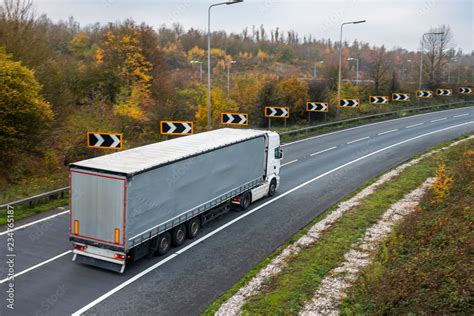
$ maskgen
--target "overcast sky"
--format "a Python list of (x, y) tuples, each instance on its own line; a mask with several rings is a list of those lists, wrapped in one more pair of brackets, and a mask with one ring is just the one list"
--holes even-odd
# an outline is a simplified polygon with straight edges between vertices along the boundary
[[(421, 35), (432, 27), (444, 24), (450, 25), (454, 35), (452, 45), (456, 49), (461, 48), (465, 53), (473, 51), (474, 26), (473, 22), (474, 8), (474, 0), (370, 0), (315, 0), (311, 1), (245, 0), (244, 3), (213, 8), (211, 29), (239, 32), (245, 27), (264, 25), (267, 31), (278, 27), (282, 30), (295, 30), (301, 36), (310, 34), (317, 38), (329, 38), (338, 42), (340, 22), (365, 19), (366, 23), (344, 27), (344, 39), (350, 42), (356, 39), (379, 46), (383, 44), (388, 48), (401, 47), (417, 51)], [(45, 14), (54, 21), (64, 20), (72, 15), (82, 26), (97, 22), (104, 23), (118, 21), (131, 18), (137, 22), (143, 22), (156, 27), (165, 24), (169, 26), (176, 22), (182, 24), (185, 29), (194, 28), (203, 30), (207, 29), (207, 9), (208, 5), (219, 1), (187, 0), (33, 0), (38, 14)]]

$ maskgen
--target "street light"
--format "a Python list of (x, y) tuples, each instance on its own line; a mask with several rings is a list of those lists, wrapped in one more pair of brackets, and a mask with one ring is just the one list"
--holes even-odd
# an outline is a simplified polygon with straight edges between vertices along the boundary
[(424, 39), (426, 35), (441, 35), (445, 33), (443, 32), (429, 32), (423, 34), (422, 38), (420, 58), (420, 66), (419, 81), (418, 90), (421, 90), (422, 86), (422, 80), (423, 62), (424, 43)]
[(227, 96), (231, 95), (230, 94), (230, 68), (231, 64), (233, 64), (238, 63), (234, 60), (232, 60), (227, 66)]
[(243, 0), (230, 0), (232, 1), (223, 2), (210, 5), (208, 9), (208, 98), (207, 107), (208, 105), (207, 126), (207, 130), (211, 130), (211, 33), (210, 29), (211, 13), (211, 8), (216, 6), (225, 5), (229, 5), (243, 2)]
[(356, 85), (358, 85), (359, 79), (359, 58), (351, 58), (351, 57), (346, 60), (351, 61), (356, 61)]
[(340, 31), (340, 39), (339, 44), (340, 42), (339, 53), (339, 64), (338, 81), (338, 85), (337, 102), (340, 103), (340, 99), (341, 81), (341, 76), (342, 56), (342, 36), (343, 26), (347, 24), (357, 24), (366, 22), (366, 20), (361, 20), (359, 21), (345, 22), (341, 24)]
[(316, 79), (317, 71), (317, 63), (324, 64), (324, 61), (320, 61), (314, 64), (313, 76), (313, 79)]
[(203, 63), (202, 61), (194, 60), (193, 60), (189, 63), (193, 64), (197, 64), (197, 62), (200, 66), (200, 79), (202, 82), (203, 76), (203, 71), (202, 67)]

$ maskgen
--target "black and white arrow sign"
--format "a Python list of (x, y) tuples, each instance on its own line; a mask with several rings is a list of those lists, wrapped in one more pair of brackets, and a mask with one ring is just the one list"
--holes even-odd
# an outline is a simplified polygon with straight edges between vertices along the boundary
[(392, 101), (400, 101), (404, 102), (409, 101), (409, 94), (407, 93), (393, 93), (392, 96)]
[(328, 112), (328, 103), (326, 102), (307, 102), (307, 106), (306, 110), (309, 112)]
[(265, 106), (265, 117), (276, 118), (289, 118), (289, 108), (287, 107), (271, 107), (267, 106), (266, 108)]
[(459, 89), (459, 93), (464, 94), (472, 94), (473, 92), (473, 88), (467, 87), (460, 87)]
[(388, 104), (389, 102), (389, 97), (387, 96), (370, 96), (369, 99), (369, 104)]
[(114, 133), (92, 132), (87, 132), (87, 143), (88, 147), (93, 148), (116, 149), (122, 149), (122, 134), (118, 133)]
[(160, 124), (160, 132), (161, 134), (172, 135), (188, 135), (193, 133), (193, 123), (189, 121), (161, 121)]
[(350, 107), (354, 108), (359, 107), (359, 99), (341, 99), (340, 102), (340, 106), (343, 107)]
[(436, 95), (441, 96), (452, 96), (452, 89), (437, 89), (436, 91)]
[(417, 98), (432, 98), (433, 94), (434, 93), (430, 90), (417, 90), (416, 93)]
[(221, 114), (221, 122), (222, 124), (235, 125), (248, 125), (248, 114), (244, 113), (238, 113), (224, 112), (222, 113)]

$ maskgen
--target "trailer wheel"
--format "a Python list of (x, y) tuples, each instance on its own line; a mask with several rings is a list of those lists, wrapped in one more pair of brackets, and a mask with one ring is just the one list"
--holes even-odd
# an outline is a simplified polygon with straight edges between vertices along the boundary
[(240, 205), (242, 210), (245, 210), (250, 206), (251, 202), (251, 194), (248, 190), (247, 192), (243, 193), (241, 197), (241, 200)]
[(200, 229), (200, 221), (198, 217), (194, 217), (196, 218), (193, 218), (187, 222), (187, 235), (189, 239), (192, 239), (196, 237)]
[(165, 232), (158, 236), (158, 245), (157, 254), (161, 256), (161, 255), (165, 255), (169, 250), (171, 245), (171, 236), (169, 232)]
[(173, 246), (177, 247), (179, 246), (185, 241), (186, 237), (186, 226), (183, 224), (182, 224), (178, 226), (174, 227), (171, 233), (172, 242)]
[(273, 180), (272, 178), (269, 188), (268, 196), (273, 196), (275, 194), (277, 186), (277, 182), (275, 178)]

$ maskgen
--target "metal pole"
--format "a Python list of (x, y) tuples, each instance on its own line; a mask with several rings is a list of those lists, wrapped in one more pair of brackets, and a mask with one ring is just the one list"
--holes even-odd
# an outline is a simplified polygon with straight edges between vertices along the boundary
[(211, 5), (208, 9), (208, 100), (207, 105), (208, 109), (207, 118), (207, 130), (211, 130), (211, 41), (210, 24), (210, 20), (211, 8), (215, 5)]
[(423, 64), (423, 60), (424, 42), (424, 35), (426, 34), (423, 34), (422, 39), (422, 43), (420, 55), (420, 64), (419, 81), (418, 90), (421, 90), (422, 82), (422, 78)]
[(227, 67), (227, 96), (231, 95), (230, 94), (230, 62)]
[(452, 82), (451, 81), (450, 67), (450, 63), (448, 61), (448, 83)]
[(203, 70), (202, 65), (203, 67), (203, 62), (200, 62), (200, 80), (202, 83), (203, 77)]
[(271, 127), (271, 119), (269, 116), (268, 121), (268, 128), (270, 131)]
[(341, 76), (342, 58), (342, 37), (343, 27), (345, 24), (346, 23), (342, 23), (340, 29), (339, 54), (339, 60), (338, 79), (338, 85), (337, 98), (337, 102), (340, 102), (341, 81)]
[(358, 85), (359, 79), (359, 58), (357, 58), (356, 61), (356, 85)]
[(313, 75), (313, 79), (316, 79), (317, 71), (316, 67), (316, 63), (314, 64)]

